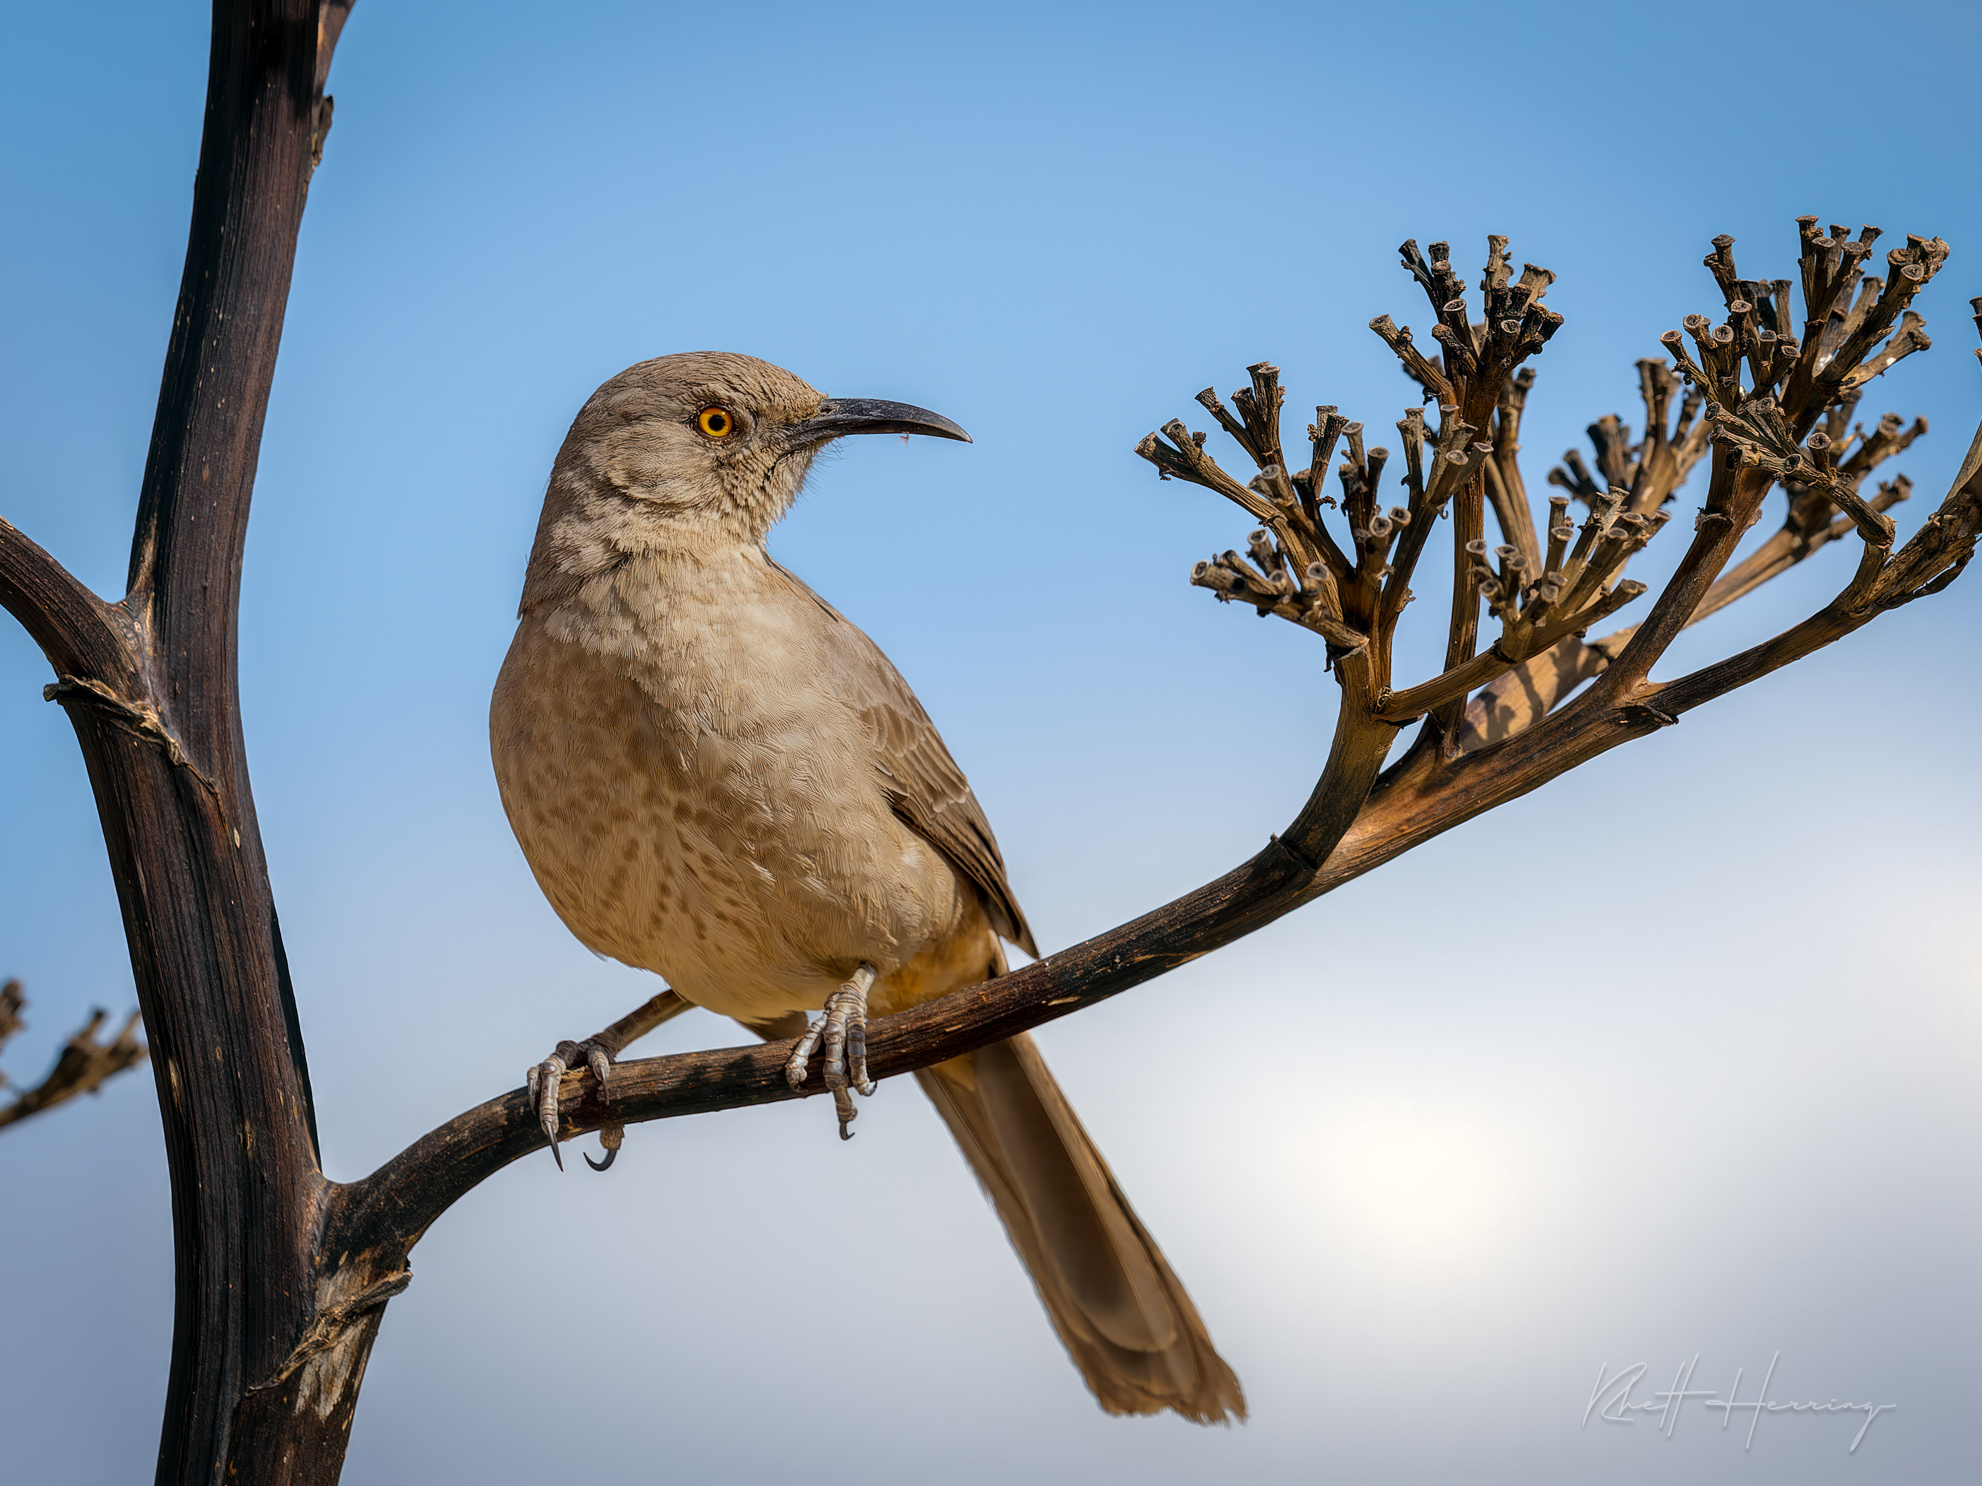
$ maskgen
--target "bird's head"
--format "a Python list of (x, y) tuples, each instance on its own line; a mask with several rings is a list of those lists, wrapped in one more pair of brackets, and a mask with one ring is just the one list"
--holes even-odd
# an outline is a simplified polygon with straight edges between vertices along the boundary
[(637, 364), (609, 380), (592, 395), (572, 425), (555, 464), (531, 567), (552, 564), (570, 574), (594, 573), (624, 554), (662, 547), (701, 548), (760, 542), (795, 499), (816, 454), (830, 441), (848, 434), (891, 432), (970, 440), (962, 428), (945, 417), (911, 405), (868, 399), (828, 398), (800, 378), (763, 360), (730, 353), (698, 352), (666, 356)]

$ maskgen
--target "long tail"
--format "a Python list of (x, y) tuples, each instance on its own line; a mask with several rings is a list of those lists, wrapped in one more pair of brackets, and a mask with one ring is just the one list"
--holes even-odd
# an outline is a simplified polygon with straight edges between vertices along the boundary
[(1239, 1380), (1216, 1351), (1190, 1298), (1133, 1210), (1028, 1035), (1021, 1035), (915, 1075), (948, 1125), (994, 1205), (1061, 1339), (1103, 1408), (1113, 1414), (1151, 1414), (1167, 1409), (1204, 1424), (1247, 1415)]

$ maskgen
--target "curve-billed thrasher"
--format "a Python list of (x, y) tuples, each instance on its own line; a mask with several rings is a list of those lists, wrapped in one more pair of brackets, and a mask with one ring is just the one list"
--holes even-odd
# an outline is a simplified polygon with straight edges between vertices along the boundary
[[(890, 431), (969, 439), (949, 420), (904, 404), (826, 398), (795, 375), (747, 356), (698, 352), (642, 362), (604, 384), (581, 410), (556, 460), (527, 573), (518, 628), (493, 695), (491, 746), (506, 812), (538, 882), (565, 923), (593, 951), (659, 973), (680, 996), (774, 1038), (804, 1033), (792, 1056), (797, 1078), (820, 1034), (845, 1133), (851, 1085), (865, 1085), (863, 1021), (960, 989), (1005, 969), (1000, 936), (1036, 954), (985, 815), (921, 705), (876, 645), (765, 552), (766, 533), (793, 502), (819, 449), (842, 434)], [(1216, 1353), (1188, 1296), (1130, 1206), (1028, 1037), (1020, 1036), (917, 1074), (1000, 1213), (1060, 1336), (1105, 1410), (1217, 1420), (1246, 1411), (1236, 1377)], [(828, 1012), (808, 1033), (803, 1012)]]

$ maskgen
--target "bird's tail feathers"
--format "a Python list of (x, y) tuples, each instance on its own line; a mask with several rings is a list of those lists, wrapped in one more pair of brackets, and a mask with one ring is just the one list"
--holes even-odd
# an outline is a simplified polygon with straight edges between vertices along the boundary
[(1024, 1262), (1058, 1334), (1102, 1407), (1113, 1414), (1150, 1414), (1168, 1409), (1197, 1422), (1214, 1423), (1247, 1416), (1238, 1378), (1216, 1351), (1187, 1293), (1135, 1213), (1029, 1037), (1023, 1035), (922, 1071), (915, 1075), (958, 1141)]

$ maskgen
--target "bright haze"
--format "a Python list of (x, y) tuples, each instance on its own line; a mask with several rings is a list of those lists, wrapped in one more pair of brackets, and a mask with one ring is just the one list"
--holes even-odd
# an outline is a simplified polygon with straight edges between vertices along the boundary
[[(329, 1174), (349, 1179), (653, 993), (657, 981), (587, 954), (542, 900), (501, 815), (485, 725), (552, 456), (594, 387), (638, 359), (706, 348), (758, 355), (837, 395), (901, 399), (955, 418), (976, 443), (861, 438), (823, 460), (770, 550), (877, 640), (916, 689), (984, 803), (1043, 949), (1068, 946), (1226, 871), (1292, 818), (1321, 768), (1334, 699), (1317, 640), (1188, 586), (1189, 564), (1245, 540), (1241, 512), (1136, 460), (1136, 440), (1264, 358), (1283, 368), (1291, 443), (1314, 403), (1337, 403), (1380, 444), (1415, 392), (1366, 323), (1381, 312), (1430, 332), (1396, 244), (1443, 239), (1476, 282), (1490, 231), (1559, 276), (1523, 437), (1530, 488), (1600, 414), (1642, 423), (1634, 361), (1719, 295), (1699, 259), (1727, 231), (1745, 276), (1794, 276), (1796, 215), (1947, 238), (1954, 256), (1918, 303), (1937, 345), (1870, 386), (1859, 416), (1926, 415), (1902, 532), (1941, 499), (1982, 411), (1967, 297), (1982, 292), (1982, 216), (1971, 155), (1976, 12), (1929, 3), (1898, 29), (1845, 6), (1475, 7), (399, 5), (360, 0), (332, 70), (336, 120), (310, 199), (261, 461), (242, 616), (242, 695), (258, 805), (301, 1005)], [(883, 1085), (844, 1146), (816, 1101), (635, 1127), (609, 1176), (535, 1157), (477, 1189), (425, 1238), (383, 1328), (353, 1432), (349, 1481), (723, 1480), (798, 1469), (823, 1482), (1794, 1482), (1951, 1480), (1977, 1457), (1968, 1381), (1982, 1241), (1976, 730), (1981, 574), (1446, 836), (1229, 949), (1039, 1033), (1056, 1071), (1245, 1384), (1252, 1420), (1230, 1430), (1101, 1415), (1063, 1355), (949, 1137), (905, 1080)], [(104, 594), (120, 587), (182, 254), (203, 99), (208, 19), (198, 4), (15, 7), (0, 23), (7, 353), (0, 366), (1, 511)], [(0, 1134), (0, 1479), (127, 1483), (152, 1470), (172, 1322), (170, 1210), (150, 1072)], [(0, 972), (26, 981), (31, 1031), (6, 1049), (9, 1078), (37, 1079), (92, 1003), (127, 1010), (133, 982), (88, 784), (44, 660), (13, 624), (0, 625)], [(1632, 1404), (1676, 1386), (1752, 1399), (1776, 1354), (1773, 1400), (1894, 1404), (1848, 1454), (1864, 1414), (1743, 1414), (1583, 1421), (1598, 1374), (1647, 1364)], [(1821, 607), (1849, 576), (1847, 542), (1681, 639), (1662, 675), (1744, 648)], [(695, 1012), (628, 1054), (736, 1041), (732, 1024)], [(1428, 602), (1399, 673), (1418, 680), (1443, 620)], [(835, 1267), (860, 1276), (843, 1304), (817, 1284)], [(1705, 471), (1674, 502), (1688, 529)]]

